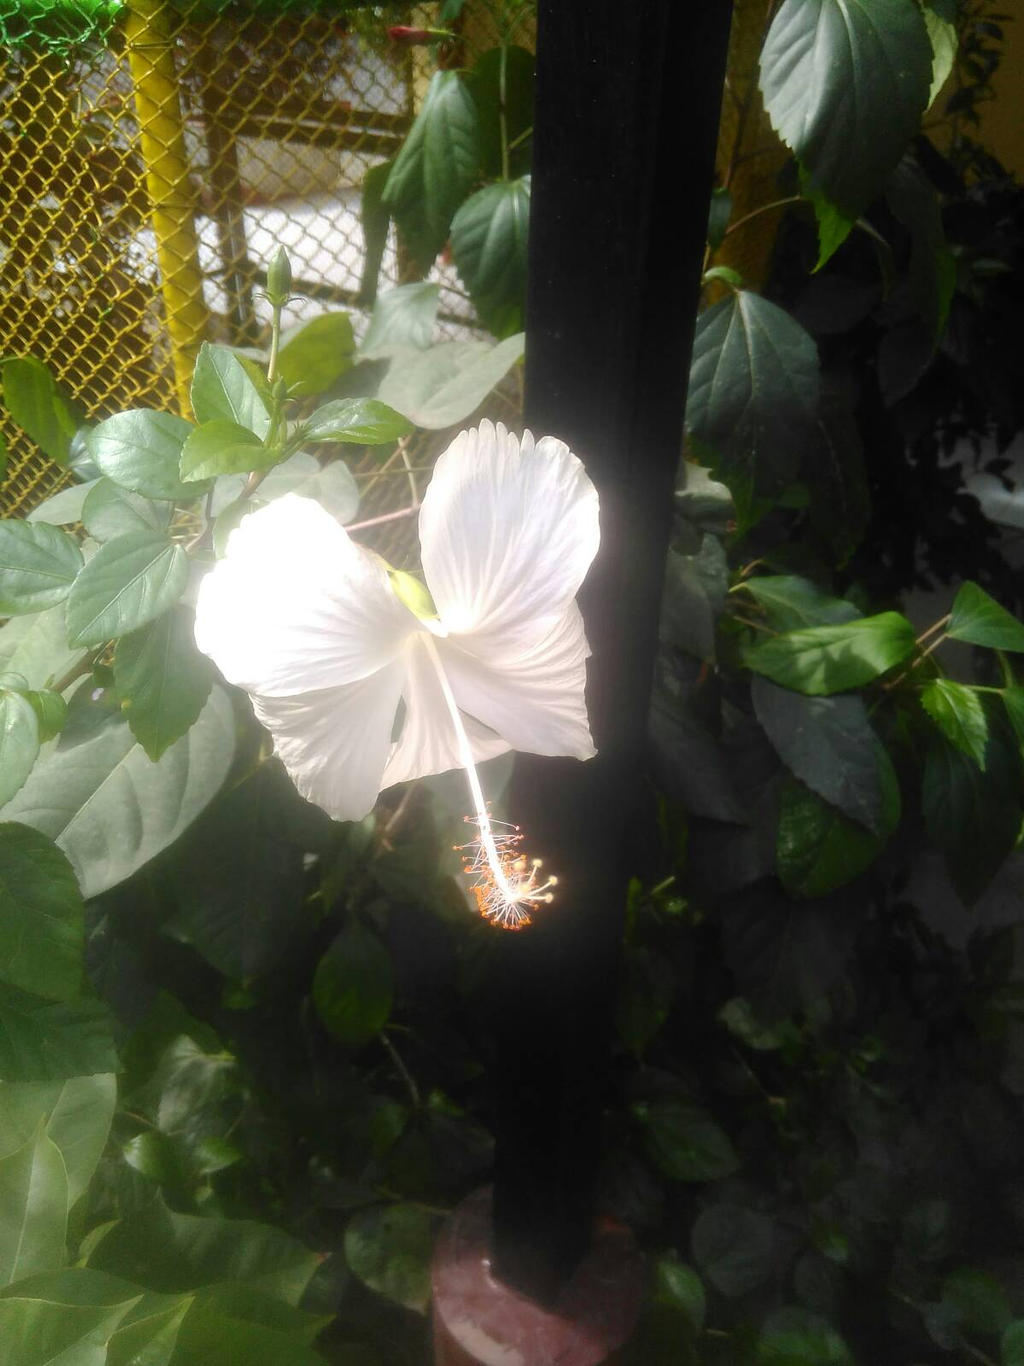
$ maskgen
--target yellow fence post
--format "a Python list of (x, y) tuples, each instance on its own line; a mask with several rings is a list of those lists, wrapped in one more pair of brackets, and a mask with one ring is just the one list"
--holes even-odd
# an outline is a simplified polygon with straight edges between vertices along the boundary
[(166, 318), (179, 405), (183, 414), (190, 415), (189, 389), (195, 358), (207, 328), (208, 314), (204, 301), (195, 222), (195, 203), (191, 188), (173, 46), (173, 33), (165, 0), (129, 0), (126, 19), (126, 38), (149, 195)]

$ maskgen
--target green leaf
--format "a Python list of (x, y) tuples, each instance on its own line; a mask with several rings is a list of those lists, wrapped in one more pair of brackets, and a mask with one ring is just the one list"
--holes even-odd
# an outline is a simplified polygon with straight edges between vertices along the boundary
[(117, 537), (101, 546), (76, 579), (67, 601), (67, 623), (70, 643), (81, 645), (97, 645), (131, 631), (154, 619), (178, 601), (188, 581), (189, 563), (184, 549), (155, 532), (133, 532)]
[(661, 1172), (671, 1180), (686, 1181), (714, 1181), (730, 1175), (740, 1167), (740, 1160), (728, 1136), (701, 1106), (683, 1097), (669, 1097), (664, 1099), (634, 1104), (633, 1112), (645, 1131), (645, 1145), (649, 1156)]
[(69, 1202), (68, 1176), (60, 1150), (48, 1135), (44, 1124), (40, 1124), (32, 1138), (14, 1152), (0, 1159), (0, 1286), (5, 1286), (35, 1273), (58, 1268), (64, 1260)]
[(979, 695), (971, 688), (944, 678), (936, 678), (925, 683), (920, 694), (921, 704), (948, 740), (984, 769), (988, 732), (987, 718)]
[(413, 261), (425, 272), (447, 240), (452, 217), (469, 192), (479, 172), (481, 159), (480, 122), (477, 106), (459, 72), (438, 70), (432, 77), (417, 117), (394, 161), (383, 190), (382, 203), (391, 212)]
[(320, 1260), (294, 1237), (272, 1227), (255, 1221), (220, 1218), (214, 1215), (200, 1217), (173, 1212), (158, 1200), (147, 1204), (112, 1226), (94, 1246), (88, 1257), (88, 1266), (167, 1294), (178, 1294), (219, 1281), (238, 1281), (294, 1307), (299, 1302)]
[(809, 580), (796, 576), (764, 576), (744, 579), (742, 585), (743, 590), (750, 593), (765, 610), (768, 623), (775, 631), (786, 632), (829, 624), (839, 624), (855, 620), (861, 615), (851, 602), (828, 595)]
[(352, 1271), (371, 1289), (408, 1308), (424, 1313), (430, 1298), (430, 1267), (433, 1250), (435, 1219), (420, 1206), (398, 1204), (386, 1207), (375, 1207), (359, 1212), (348, 1223), (344, 1240), (345, 1256)]
[(152, 499), (172, 501), (192, 501), (206, 492), (206, 484), (183, 484), (179, 477), (179, 464), (182, 448), (193, 428), (192, 424), (172, 414), (146, 409), (134, 409), (117, 414), (100, 423), (89, 435), (88, 446), (96, 465), (115, 484)]
[(813, 792), (875, 834), (887, 834), (891, 828), (889, 808), (896, 781), (888, 755), (872, 729), (864, 703), (860, 696), (808, 697), (755, 676), (750, 691), (757, 718), (783, 762)]
[(393, 992), (391, 964), (387, 950), (374, 934), (354, 921), (338, 935), (320, 960), (313, 979), (313, 1000), (318, 1015), (329, 1031), (343, 1043), (355, 1046), (365, 1043), (382, 1029), (390, 1014)]
[(692, 1246), (694, 1258), (706, 1278), (725, 1296), (732, 1297), (744, 1294), (762, 1284), (775, 1273), (777, 1258), (772, 1219), (753, 1210), (730, 1204), (723, 1203), (708, 1207), (698, 1215), (692, 1229)]
[(435, 325), (439, 303), (440, 287), (436, 282), (418, 281), (393, 288), (377, 296), (366, 335), (359, 349), (360, 359), (381, 359), (412, 349), (424, 349), (429, 346)]
[(760, 88), (773, 126), (804, 167), (813, 185), (848, 215), (856, 218), (866, 208), (915, 135), (928, 102), (933, 53), (920, 8), (906, 0), (784, 0), (769, 29), (760, 57)]
[(383, 201), (383, 192), (393, 165), (393, 160), (388, 160), (368, 168), (363, 178), (360, 208), (360, 216), (364, 245), (363, 263), (357, 301), (362, 307), (371, 304), (377, 299), (378, 282), (388, 239), (391, 219), (390, 211)]
[(810, 695), (829, 695), (836, 692), (862, 687), (903, 661), (915, 649), (914, 629), (906, 618), (895, 612), (886, 612), (846, 623), (792, 631), (757, 643), (744, 650), (743, 659), (748, 668), (782, 685)]
[[(533, 125), (535, 55), (521, 46), (510, 44), (502, 48), (496, 47), (482, 53), (465, 77), (478, 112), (481, 167), (485, 180), (520, 176), (529, 170), (531, 157), (529, 133)], [(502, 140), (509, 147), (507, 172), (503, 163)]]
[[(792, 895), (808, 898), (820, 897), (852, 880), (872, 864), (885, 845), (886, 834), (876, 834), (849, 819), (799, 782), (792, 780), (783, 787), (777, 841), (777, 868), (782, 883)], [(895, 796), (895, 806), (884, 813), (887, 823), (895, 824), (899, 811), (898, 788), (893, 777), (891, 791)]]
[(29, 699), (21, 693), (0, 689), (0, 804), (6, 802), (22, 787), (32, 769), (39, 751), (40, 739), (38, 716)]
[(302, 423), (301, 432), (303, 442), (342, 442), (363, 445), (376, 445), (394, 442), (412, 430), (412, 425), (406, 418), (378, 400), (367, 398), (349, 398), (330, 402), (318, 408)]
[(127, 725), (114, 718), (75, 743), (67, 743), (68, 733), (44, 748), (27, 783), (2, 812), (5, 819), (21, 821), (49, 836), (68, 856), (87, 900), (125, 879), (177, 838), (214, 797), (226, 775), (234, 752), (235, 728), (230, 700), (224, 690), (216, 686), (195, 725), (154, 764), (135, 741)]
[(0, 616), (13, 616), (41, 611), (63, 601), (84, 563), (76, 542), (62, 530), (44, 523), (33, 523), (12, 519), (0, 520)]
[(786, 1307), (773, 1311), (764, 1324), (758, 1342), (757, 1366), (855, 1366), (854, 1360), (843, 1340), (827, 1321), (819, 1315), (803, 1308)]
[(924, 0), (922, 12), (932, 52), (932, 74), (927, 105), (930, 109), (952, 71), (955, 64), (958, 46), (957, 29), (952, 19), (939, 11), (950, 9), (942, 0)]
[(98, 541), (104, 542), (132, 532), (148, 531), (166, 532), (171, 523), (172, 505), (168, 502), (155, 502), (121, 487), (104, 477), (94, 482), (84, 503), (81, 519), (88, 533)]
[(270, 427), (270, 417), (264, 400), (239, 357), (229, 347), (203, 342), (197, 358), (191, 388), (191, 404), (197, 420), (201, 424), (222, 420), (237, 424), (253, 433), (262, 441)]
[(961, 1268), (944, 1277), (941, 1295), (942, 1301), (954, 1307), (961, 1323), (969, 1331), (991, 1336), (1000, 1335), (1010, 1326), (1012, 1315), (1006, 1294), (993, 1276), (983, 1270), (972, 1268)]
[(815, 214), (818, 237), (818, 257), (811, 273), (819, 272), (847, 238), (855, 225), (856, 218), (846, 213), (835, 204), (813, 184), (804, 167), (800, 166), (801, 193), (810, 204)]
[(324, 391), (351, 367), (354, 360), (355, 343), (349, 314), (342, 312), (328, 312), (316, 316), (292, 329), (283, 336), (278, 357), (278, 374), (287, 383), (290, 395), (294, 397), (313, 395)]
[(280, 460), (281, 450), (265, 446), (261, 439), (246, 428), (229, 420), (215, 419), (193, 429), (181, 450), (180, 471), (182, 479), (209, 479), (220, 475), (240, 473), (267, 468)]
[(190, 1174), (187, 1154), (179, 1138), (154, 1129), (147, 1129), (130, 1139), (122, 1145), (121, 1154), (125, 1162), (140, 1175), (156, 1184), (176, 1188), (184, 1188), (188, 1183)]
[(69, 525), (81, 521), (82, 508), (88, 494), (94, 488), (98, 480), (93, 479), (64, 488), (31, 509), (26, 515), (26, 520), (30, 522), (43, 522), (57, 526)]
[(520, 331), (523, 325), (527, 268), (527, 241), (530, 205), (530, 176), (515, 181), (500, 181), (485, 187), (467, 199), (454, 216), (451, 227), (452, 248), (456, 265), (484, 325), (499, 338)]
[(826, 393), (805, 456), (803, 477), (809, 488), (810, 498), (808, 511), (812, 527), (831, 552), (833, 563), (838, 567), (844, 566), (861, 543), (872, 511), (862, 447), (856, 422), (850, 411)]
[[(0, 1292), (0, 1339), (11, 1354), (10, 1360), (20, 1366), (115, 1366), (105, 1344), (132, 1308), (148, 1299), (141, 1290), (77, 1268), (34, 1275)], [(118, 1356), (116, 1366), (168, 1366), (168, 1357), (139, 1358), (133, 1363)]]
[(111, 1021), (105, 1008), (99, 1001), (81, 1000), (70, 1003), (56, 1003), (0, 983), (0, 1079), (11, 1081), (49, 1081), (113, 1071), (118, 1066), (111, 1035)]
[(9, 821), (0, 823), (0, 981), (51, 999), (70, 1000), (79, 994), (83, 972), (84, 930), (83, 926), (84, 908), (76, 879), (67, 858), (51, 841), (30, 827)]
[(734, 208), (733, 197), (726, 187), (715, 187), (711, 197), (707, 233), (707, 241), (712, 250), (716, 250), (723, 242)]
[(494, 345), (473, 341), (441, 343), (425, 351), (396, 355), (379, 389), (379, 397), (420, 427), (437, 430), (460, 424), (473, 413), (524, 353), (524, 335), (520, 333)]
[(642, 947), (627, 952), (617, 1005), (616, 1024), (619, 1036), (636, 1057), (641, 1057), (668, 1017), (676, 991), (675, 973), (669, 960), (652, 949)]
[(950, 638), (981, 646), (1015, 652), (1024, 652), (1024, 626), (975, 583), (968, 581), (961, 586), (954, 601), (947, 632)]
[(53, 461), (67, 466), (72, 438), (79, 424), (46, 366), (33, 358), (9, 358), (1, 366), (4, 403), (12, 419), (41, 449)]
[(693, 1268), (680, 1260), (676, 1252), (670, 1252), (658, 1258), (654, 1265), (653, 1294), (656, 1300), (674, 1306), (682, 1311), (694, 1332), (699, 1333), (703, 1330), (706, 1308), (706, 1295), (700, 1278)]
[(928, 750), (923, 774), (922, 805), (929, 836), (936, 848), (942, 852), (955, 889), (968, 905), (977, 899), (1015, 845), (1022, 821), (1019, 788), (1019, 756), (1005, 741), (1000, 728), (993, 727), (991, 714), (984, 772), (975, 760), (938, 736)]
[(0, 1156), (8, 1156), (34, 1138), (40, 1123), (60, 1151), (67, 1172), (69, 1205), (73, 1206), (85, 1192), (101, 1158), (109, 1132), (116, 1102), (117, 1086), (114, 1073), (69, 1078), (62, 1082), (0, 1083)]
[(36, 715), (38, 727), (38, 736), (41, 743), (50, 740), (60, 733), (67, 718), (68, 708), (63, 696), (55, 692), (45, 689), (30, 691), (24, 694)]
[(1024, 687), (1009, 687), (1001, 691), (1001, 695), (1007, 715), (1019, 744), (1024, 750)]
[(154, 762), (195, 723), (210, 694), (214, 676), (210, 660), (198, 651), (194, 641), (194, 616), (190, 610), (172, 609), (149, 625), (120, 638), (116, 646), (114, 660), (114, 685), (133, 734)]
[(886, 200), (894, 216), (907, 228), (912, 241), (906, 286), (909, 302), (925, 325), (927, 344), (922, 358), (928, 360), (941, 336), (947, 319), (956, 279), (956, 267), (946, 240), (938, 195), (922, 169), (912, 157), (906, 156), (894, 171), (886, 187)]
[(755, 473), (758, 488), (773, 489), (791, 481), (798, 469), (802, 444), (810, 436), (817, 414), (820, 386), (818, 354), (814, 339), (781, 308), (751, 291), (738, 290), (699, 316), (695, 334), (686, 417), (689, 436), (723, 468)]
[(0, 663), (5, 671), (23, 677), (32, 688), (40, 688), (49, 682), (60, 679), (84, 654), (83, 650), (68, 646), (64, 608), (61, 604), (53, 608), (30, 616), (15, 617), (0, 629)]
[(354, 478), (343, 461), (337, 460), (321, 466), (315, 457), (305, 452), (298, 452), (269, 473), (256, 491), (254, 503), (265, 504), (287, 493), (296, 493), (316, 500), (340, 522), (346, 523), (354, 518), (359, 506), (359, 491)]
[(1024, 1366), (1024, 1319), (1016, 1319), (1007, 1325), (1001, 1336), (1001, 1366)]

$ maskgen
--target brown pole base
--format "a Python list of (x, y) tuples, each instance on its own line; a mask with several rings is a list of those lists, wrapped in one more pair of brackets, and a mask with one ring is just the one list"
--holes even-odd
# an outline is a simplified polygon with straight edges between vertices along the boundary
[(612, 1366), (620, 1360), (618, 1353), (631, 1334), (638, 1316), (643, 1286), (643, 1261), (628, 1231), (616, 1225), (598, 1230), (591, 1249), (550, 1307), (543, 1307), (491, 1276), (492, 1215), (490, 1189), (476, 1191), (456, 1209), (437, 1244), (432, 1272), (435, 1366), (579, 1366)]

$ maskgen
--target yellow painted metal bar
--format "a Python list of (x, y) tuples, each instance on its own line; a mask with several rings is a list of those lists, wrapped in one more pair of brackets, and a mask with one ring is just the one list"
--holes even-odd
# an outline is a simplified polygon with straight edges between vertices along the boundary
[(191, 188), (173, 46), (172, 17), (164, 0), (129, 0), (126, 17), (126, 38), (150, 202), (178, 402), (182, 413), (190, 416), (189, 389), (194, 362), (207, 328), (208, 314), (203, 298), (195, 219), (195, 203)]

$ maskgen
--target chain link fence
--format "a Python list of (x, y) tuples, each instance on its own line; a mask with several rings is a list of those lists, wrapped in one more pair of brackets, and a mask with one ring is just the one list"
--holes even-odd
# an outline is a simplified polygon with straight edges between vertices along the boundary
[[(369, 295), (360, 211), (362, 177), (399, 148), (414, 114), (420, 54), (387, 43), (384, 22), (418, 17), (423, 9), (357, 9), (330, 1), (230, 3), (220, 0), (78, 0), (77, 28), (67, 26), (68, 0), (0, 0), (0, 329), (3, 355), (32, 355), (46, 364), (87, 420), (140, 405), (187, 412), (187, 379), (201, 339), (253, 346), (265, 342), (270, 310), (261, 297), (265, 266), (280, 243), (293, 259), (295, 300), (285, 314), (286, 327), (329, 308), (350, 308), (358, 335)], [(3, 416), (0, 432), (8, 447), (7, 477), (0, 495), (5, 515), (32, 508), (67, 477)], [(450, 336), (473, 324), (473, 312), (451, 267), (440, 262), (431, 274), (441, 285), (440, 317)], [(383, 254), (380, 288), (405, 278), (392, 235)], [(492, 28), (485, 5), (467, 28), (466, 43), (487, 42)], [(427, 452), (413, 451), (413, 462), (426, 464)]]

